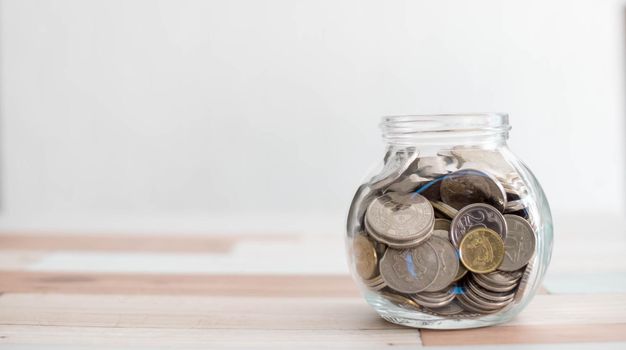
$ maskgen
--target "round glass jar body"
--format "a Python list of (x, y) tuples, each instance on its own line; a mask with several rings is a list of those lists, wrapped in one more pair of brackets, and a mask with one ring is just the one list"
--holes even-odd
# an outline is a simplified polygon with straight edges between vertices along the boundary
[(387, 150), (377, 167), (357, 190), (348, 213), (346, 244), (351, 272), (367, 302), (385, 319), (393, 323), (422, 328), (445, 329), (481, 327), (506, 322), (519, 313), (530, 301), (541, 283), (551, 256), (553, 231), (550, 209), (542, 189), (533, 174), (508, 148), (506, 142), (510, 128), (507, 114), (464, 114), (460, 115), (428, 115), (384, 117), (381, 126)]

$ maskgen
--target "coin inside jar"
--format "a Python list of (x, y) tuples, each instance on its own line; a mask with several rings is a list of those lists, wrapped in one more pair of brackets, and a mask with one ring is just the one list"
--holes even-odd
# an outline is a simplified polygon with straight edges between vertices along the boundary
[(450, 231), (451, 225), (451, 221), (446, 219), (442, 219), (438, 218), (439, 219), (435, 219), (434, 230), (437, 230)]
[(370, 180), (370, 187), (375, 190), (381, 190), (386, 188), (390, 185), (398, 180), (416, 161), (418, 156), (417, 152), (409, 150), (405, 150), (400, 152), (396, 152), (395, 156), (390, 156), (385, 163), (385, 165), (382, 172)]
[(447, 218), (452, 219), (458, 214), (458, 210), (450, 206), (445, 203), (438, 201), (431, 201), (431, 204), (436, 211), (441, 213), (442, 214)]
[(469, 270), (476, 273), (486, 273), (494, 271), (499, 267), (503, 260), (504, 256), (504, 244), (499, 234), (491, 229), (479, 227), (473, 229), (464, 236), (460, 243), (459, 252), (460, 258), (464, 266)]
[(373, 242), (364, 235), (361, 234), (356, 236), (353, 242), (355, 265), (356, 270), (359, 276), (364, 280), (368, 280), (375, 276), (377, 269), (377, 253)]
[(377, 192), (372, 190), (366, 183), (360, 186), (355, 194), (349, 210), (347, 222), (347, 231), (350, 236), (357, 234), (361, 230), (363, 229), (363, 218), (367, 208), (369, 205), (376, 197)]
[(535, 234), (533, 228), (524, 218), (514, 215), (504, 215), (507, 225), (507, 236), (504, 241), (505, 247), (505, 256), (503, 261), (497, 270), (508, 271), (514, 271), (518, 270), (527, 264), (534, 254), (536, 242)]
[(459, 314), (463, 312), (465, 310), (456, 302), (456, 298), (448, 304), (442, 307), (434, 308), (425, 308), (427, 312), (439, 315), (446, 316), (450, 316)]
[(417, 245), (430, 237), (434, 223), (434, 211), (429, 201), (421, 195), (415, 193), (403, 194), (393, 192), (389, 192), (375, 199), (369, 206), (365, 214), (365, 222), (369, 233), (377, 239), (393, 247), (404, 248)]
[(439, 262), (439, 266), (436, 278), (431, 285), (430, 285), (423, 291), (432, 292), (440, 291), (448, 287), (455, 279), (458, 273), (459, 267), (459, 261), (456, 250), (452, 244), (448, 240), (433, 236), (425, 243), (432, 246), (436, 253)]
[(477, 164), (482, 167), (488, 168), (490, 171), (499, 176), (504, 176), (516, 172), (510, 162), (506, 160), (503, 154), (495, 150), (479, 148), (459, 147), (455, 147), (451, 151), (452, 154), (460, 159), (464, 163), (470, 163)]
[(463, 169), (455, 172), (444, 177), (440, 187), (442, 201), (445, 203), (458, 210), (468, 205), (475, 203), (485, 203), (495, 207), (498, 211), (503, 212), (506, 204), (506, 194), (504, 189), (500, 182), (486, 172), (474, 169)]
[(439, 261), (433, 247), (427, 244), (422, 244), (413, 248), (400, 250), (392, 248), (388, 248), (380, 261), (380, 273), (387, 285), (394, 290), (404, 293), (418, 293), (424, 290), (434, 282), (438, 272), (439, 266)]
[(481, 203), (475, 203), (467, 206), (461, 209), (452, 221), (450, 232), (450, 238), (452, 243), (457, 247), (465, 234), (474, 227), (485, 227), (493, 230), (499, 234), (503, 240), (506, 238), (507, 230), (506, 222), (503, 215), (493, 207), (489, 205)]
[(411, 299), (404, 296), (387, 292), (382, 292), (381, 295), (384, 298), (395, 305), (406, 309), (415, 310), (419, 310), (420, 306)]

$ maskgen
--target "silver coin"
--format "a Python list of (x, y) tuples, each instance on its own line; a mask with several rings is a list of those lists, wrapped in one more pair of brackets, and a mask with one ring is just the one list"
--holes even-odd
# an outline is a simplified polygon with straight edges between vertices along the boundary
[(432, 301), (421, 298), (420, 298), (416, 295), (411, 297), (415, 302), (421, 306), (427, 307), (430, 308), (438, 308), (446, 306), (454, 300), (454, 296), (451, 298), (445, 300), (437, 301)]
[(380, 275), (377, 276), (368, 280), (363, 281), (363, 282), (368, 288), (376, 291), (382, 289), (387, 286), (386, 285), (386, 284)]
[(426, 292), (426, 291), (415, 294), (414, 296), (421, 299), (433, 302), (445, 301), (446, 300), (453, 299), (455, 295), (455, 288), (448, 288), (443, 290), (434, 292)]
[(506, 193), (500, 182), (486, 172), (474, 169), (462, 169), (446, 176), (442, 181), (440, 190), (442, 201), (447, 204), (458, 210), (468, 205), (475, 203), (485, 203), (495, 207), (498, 211), (503, 212), (506, 204)]
[(399, 157), (400, 159), (401, 160), (406, 159), (407, 155), (411, 155), (411, 154), (415, 153), (415, 147), (410, 147), (399, 149), (393, 147), (389, 147), (387, 150), (383, 159), (383, 163), (386, 165), (391, 162), (397, 162)]
[(530, 279), (532, 273), (534, 269), (533, 268), (533, 261), (531, 260), (528, 265), (524, 268), (524, 271), (518, 283), (518, 287), (515, 293), (515, 300), (518, 301), (524, 296), (529, 285), (528, 283)]
[(377, 175), (372, 178), (369, 182), (370, 187), (375, 190), (382, 190), (398, 180), (417, 159), (419, 152), (406, 150), (405, 152), (397, 152), (395, 157), (390, 157), (387, 161), (382, 171)]
[(527, 200), (521, 199), (518, 200), (508, 201), (505, 209), (505, 213), (513, 212), (517, 211), (522, 210), (528, 207), (528, 205)]
[(419, 293), (417, 294), (413, 294), (411, 297), (419, 304), (427, 307), (434, 308), (444, 306), (448, 303), (452, 301), (455, 297), (454, 295), (450, 295), (449, 297), (445, 298), (437, 299), (425, 297)]
[(379, 293), (382, 297), (394, 305), (403, 308), (410, 310), (420, 310), (420, 306), (411, 299), (404, 296), (389, 292), (385, 291)]
[(443, 175), (447, 174), (450, 172), (447, 168), (449, 162), (452, 162), (452, 160), (448, 161), (446, 157), (436, 156), (431, 156), (429, 157), (422, 157), (418, 160), (416, 172), (419, 175), (426, 178), (434, 178)]
[(419, 305), (430, 308), (438, 308), (443, 307), (450, 303), (454, 300), (455, 296), (453, 289), (447, 289), (449, 290), (438, 292), (423, 292), (411, 295), (411, 298), (419, 304)]
[(467, 268), (461, 263), (459, 265), (459, 269), (454, 281), (457, 281), (464, 277), (468, 272)]
[(441, 213), (447, 218), (452, 219), (457, 215), (458, 211), (458, 210), (450, 206), (443, 202), (437, 201), (431, 201), (431, 204), (435, 210)]
[(505, 177), (510, 174), (514, 174), (515, 170), (511, 164), (499, 150), (491, 150), (478, 148), (454, 147), (451, 153), (463, 161), (463, 163), (474, 163), (478, 165), (482, 168), (486, 168), (495, 174)]
[(375, 249), (378, 257), (384, 256), (383, 255), (387, 248), (387, 245), (381, 242), (377, 241), (375, 241)]
[(505, 293), (494, 292), (484, 289), (476, 284), (472, 279), (468, 279), (465, 283), (466, 289), (470, 290), (475, 294), (487, 300), (494, 301), (494, 302), (505, 301), (512, 299), (515, 294), (511, 292)]
[(504, 259), (498, 270), (505, 271), (514, 271), (518, 270), (527, 264), (534, 255), (536, 243), (536, 239), (534, 231), (531, 225), (524, 218), (514, 215), (504, 215), (507, 225), (507, 236), (504, 241), (505, 249), (505, 254)]
[(377, 197), (377, 192), (372, 190), (367, 184), (362, 184), (357, 190), (351, 203), (347, 220), (347, 228), (348, 236), (352, 237), (359, 232), (363, 230), (363, 224), (365, 213), (369, 205)]
[(432, 237), (425, 243), (432, 246), (436, 253), (439, 260), (439, 269), (435, 281), (423, 291), (430, 292), (439, 291), (449, 287), (457, 275), (459, 267), (459, 260), (457, 251), (453, 245), (448, 240), (437, 237)]
[(406, 240), (402, 241), (398, 240), (394, 240), (388, 237), (379, 234), (371, 228), (367, 219), (365, 219), (365, 230), (377, 243), (381, 244), (386, 247), (387, 246), (398, 249), (405, 249), (413, 247), (419, 245), (425, 241), (429, 239), (432, 234), (432, 230), (423, 235), (418, 236), (412, 240)]
[(451, 221), (446, 219), (441, 219), (437, 218), (439, 219), (435, 219), (434, 228), (434, 230), (437, 230), (450, 231), (451, 225)]
[[(449, 240), (449, 231), (445, 230), (433, 230), (433, 236), (441, 238), (447, 240)], [(437, 219), (435, 220), (439, 220), (441, 219)]]
[(377, 236), (385, 238), (392, 241), (399, 242), (413, 241), (431, 233), (434, 222), (434, 211), (428, 200), (419, 194), (400, 194), (393, 192), (389, 192), (375, 199), (369, 206), (365, 214), (368, 225), (375, 232)]
[(503, 215), (497, 210), (489, 205), (480, 203), (475, 203), (462, 208), (454, 218), (452, 221), (450, 233), (450, 239), (454, 246), (458, 248), (460, 242), (464, 235), (470, 230), (475, 227), (485, 227), (493, 230), (499, 234), (505, 240), (507, 233), (507, 229), (506, 222)]
[(425, 311), (428, 311), (432, 313), (444, 316), (448, 316), (455, 315), (462, 313), (464, 310), (458, 303), (455, 299), (453, 301), (442, 307), (436, 308), (429, 308)]
[(521, 190), (504, 188), (506, 189), (505, 190), (507, 198), (507, 205), (505, 208), (505, 213), (507, 210), (506, 208), (510, 208), (514, 206), (518, 206), (520, 204), (518, 203), (509, 204), (510, 201), (514, 201), (527, 198), (528, 194), (528, 190), (526, 189)]
[(511, 272), (505, 271), (499, 271), (497, 270), (492, 272), (484, 274), (474, 274), (491, 283), (499, 285), (508, 285), (512, 283), (516, 283), (522, 276), (523, 272), (522, 270), (512, 271)]
[(505, 190), (522, 191), (527, 191), (527, 187), (525, 183), (522, 179), (519, 174), (515, 173), (505, 177), (500, 177), (496, 176), (496, 179), (501, 183)]
[(514, 283), (510, 285), (500, 285), (492, 284), (491, 282), (485, 281), (482, 277), (476, 277), (481, 275), (473, 275), (473, 281), (474, 281), (480, 286), (490, 291), (503, 293), (512, 291), (513, 290), (517, 287), (517, 283)]
[(485, 309), (481, 307), (470, 299), (464, 294), (459, 294), (456, 299), (460, 306), (467, 311), (474, 313), (485, 314), (493, 313), (499, 311), (497, 310), (493, 310)]
[(469, 290), (465, 290), (465, 296), (481, 308), (488, 310), (497, 310), (501, 309), (505, 306), (512, 302), (513, 298), (502, 301), (493, 301), (482, 298), (476, 294), (471, 290), (467, 289)]
[(381, 283), (382, 282), (384, 282), (381, 276), (379, 275), (376, 276), (366, 280), (363, 280), (363, 283), (369, 286), (373, 285), (377, 285)]
[(432, 180), (423, 178), (416, 174), (412, 174), (399, 178), (398, 180), (387, 187), (386, 191), (389, 191), (401, 193), (410, 193), (416, 191), (417, 189)]
[(411, 294), (421, 292), (434, 282), (439, 268), (439, 262), (434, 248), (427, 244), (422, 244), (418, 246), (410, 249), (399, 250), (388, 248), (380, 262), (380, 273), (387, 285), (391, 288), (399, 292)]

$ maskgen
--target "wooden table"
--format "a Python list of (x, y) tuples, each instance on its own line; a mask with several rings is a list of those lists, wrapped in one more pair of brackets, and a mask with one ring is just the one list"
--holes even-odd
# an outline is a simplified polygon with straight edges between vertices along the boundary
[(594, 288), (572, 290), (572, 282), (586, 277), (600, 278), (605, 275), (586, 272), (572, 280), (566, 270), (556, 274), (551, 285), (548, 278), (544, 289), (518, 318), (506, 325), (480, 329), (453, 331), (416, 330), (387, 323), (378, 317), (363, 300), (347, 273), (342, 237), (338, 235), (221, 235), (83, 234), (4, 232), (0, 237), (0, 347), (21, 349), (146, 348), (317, 348), (375, 348), (458, 347), (482, 349), (486, 345), (516, 348), (522, 343), (537, 348), (571, 348), (566, 343), (577, 343), (576, 348), (605, 348), (626, 349), (626, 295), (623, 270), (607, 270), (607, 275), (619, 280), (611, 288), (593, 292)]

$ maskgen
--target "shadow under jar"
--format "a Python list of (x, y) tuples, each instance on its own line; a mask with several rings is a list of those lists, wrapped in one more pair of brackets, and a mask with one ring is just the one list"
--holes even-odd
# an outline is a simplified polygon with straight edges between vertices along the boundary
[(510, 128), (506, 114), (457, 114), (453, 115), (424, 115), (384, 117), (381, 126), (386, 144), (386, 153), (376, 170), (357, 190), (348, 214), (346, 243), (350, 268), (367, 302), (385, 319), (391, 322), (414, 327), (440, 329), (473, 328), (503, 323), (513, 318), (527, 305), (540, 285), (550, 260), (553, 230), (550, 209), (542, 189), (533, 174), (508, 148), (506, 142)]

